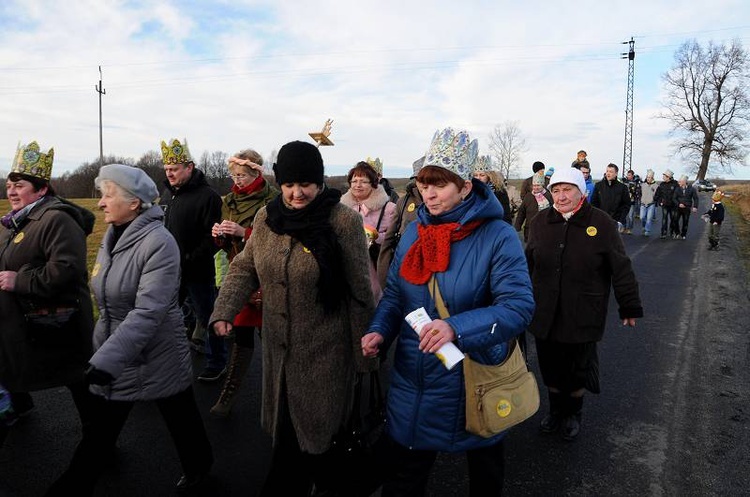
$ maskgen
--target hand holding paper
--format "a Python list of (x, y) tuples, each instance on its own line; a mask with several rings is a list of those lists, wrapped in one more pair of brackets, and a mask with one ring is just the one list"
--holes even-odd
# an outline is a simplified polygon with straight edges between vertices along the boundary
[[(435, 354), (445, 366), (449, 370), (464, 358), (463, 353), (451, 342), (447, 342), (438, 349)], [(430, 324), (432, 320), (424, 308), (420, 307), (406, 316), (405, 319), (418, 335), (424, 326)], [(437, 334), (440, 331), (434, 328), (431, 333)]]

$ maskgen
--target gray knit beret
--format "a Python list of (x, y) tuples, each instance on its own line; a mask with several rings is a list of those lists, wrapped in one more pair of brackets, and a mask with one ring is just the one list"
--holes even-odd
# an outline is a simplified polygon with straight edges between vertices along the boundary
[(111, 181), (138, 198), (143, 202), (154, 202), (158, 196), (158, 192), (157, 187), (151, 178), (141, 169), (136, 167), (120, 164), (111, 164), (100, 167), (99, 174), (95, 180), (95, 185), (98, 189), (101, 181), (106, 180)]

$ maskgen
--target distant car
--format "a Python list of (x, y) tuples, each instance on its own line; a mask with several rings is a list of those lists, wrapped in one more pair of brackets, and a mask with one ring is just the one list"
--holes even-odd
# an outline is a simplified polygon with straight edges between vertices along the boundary
[(693, 183), (693, 187), (700, 192), (712, 192), (716, 190), (716, 186), (711, 182), (707, 180), (698, 180)]

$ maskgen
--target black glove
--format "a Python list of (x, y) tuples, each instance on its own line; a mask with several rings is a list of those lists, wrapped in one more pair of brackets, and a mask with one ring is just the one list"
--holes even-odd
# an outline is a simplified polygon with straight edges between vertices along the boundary
[(88, 384), (92, 384), (104, 386), (109, 385), (115, 378), (109, 373), (105, 371), (98, 369), (92, 365), (89, 365), (85, 372), (85, 379)]

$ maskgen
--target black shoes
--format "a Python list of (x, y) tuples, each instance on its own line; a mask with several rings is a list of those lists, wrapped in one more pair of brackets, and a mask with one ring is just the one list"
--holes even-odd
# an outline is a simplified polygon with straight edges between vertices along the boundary
[(196, 489), (208, 480), (209, 472), (201, 472), (203, 473), (191, 474), (183, 474), (178, 481), (175, 486), (176, 490), (181, 493), (185, 492), (189, 492)]
[(580, 412), (573, 415), (566, 416), (563, 421), (562, 426), (561, 435), (564, 440), (568, 441), (572, 441), (576, 438), (580, 431), (580, 426), (581, 414)]
[(563, 420), (562, 416), (557, 413), (548, 413), (542, 420), (540, 424), (540, 431), (543, 433), (554, 433), (558, 431), (560, 427)]
[(557, 413), (550, 413), (545, 416), (540, 423), (540, 432), (547, 434), (554, 433), (560, 431), (562, 438), (566, 441), (573, 441), (578, 435), (580, 431), (581, 412), (577, 414), (564, 416)]

